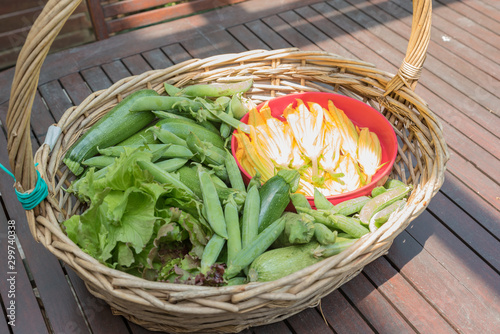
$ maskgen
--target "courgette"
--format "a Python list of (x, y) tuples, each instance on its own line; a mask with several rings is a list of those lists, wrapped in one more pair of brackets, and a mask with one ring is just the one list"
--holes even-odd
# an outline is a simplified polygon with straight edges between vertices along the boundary
[(97, 148), (105, 148), (117, 144), (136, 133), (152, 121), (156, 117), (150, 111), (142, 112), (130, 112), (130, 107), (137, 98), (149, 96), (158, 96), (157, 92), (153, 90), (141, 90), (131, 94), (121, 101), (95, 124), (72, 145), (64, 157), (63, 161), (75, 175), (80, 175), (84, 170), (80, 163), (84, 160), (94, 156), (98, 153)]
[(323, 260), (323, 257), (313, 257), (313, 251), (320, 245), (316, 242), (310, 242), (303, 245), (295, 245), (266, 251), (255, 259), (250, 266), (248, 276), (250, 281), (272, 281), (286, 276)]
[(294, 170), (281, 170), (274, 176), (265, 182), (259, 190), (260, 200), (261, 203), (259, 217), (259, 233), (263, 231), (268, 226), (282, 215), (284, 211), (290, 202), (290, 192), (295, 192), (300, 175), (298, 171)]

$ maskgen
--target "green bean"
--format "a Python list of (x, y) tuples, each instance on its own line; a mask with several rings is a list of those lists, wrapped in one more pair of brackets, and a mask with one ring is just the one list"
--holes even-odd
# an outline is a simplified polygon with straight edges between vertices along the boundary
[(192, 111), (190, 110), (196, 111), (204, 106), (198, 102), (191, 99), (184, 97), (174, 96), (152, 96), (146, 98), (142, 97), (137, 99), (132, 105), (130, 109), (131, 112), (150, 111), (155, 110), (166, 111), (179, 109), (178, 110)]
[(334, 208), (334, 205), (326, 198), (324, 194), (323, 194), (316, 188), (314, 188), (314, 203), (317, 209), (326, 210), (330, 210)]
[(159, 167), (153, 163), (148, 161), (140, 160), (136, 162), (142, 169), (146, 170), (152, 174), (154, 179), (158, 182), (163, 183), (169, 184), (175, 187), (182, 189), (188, 193), (197, 197), (194, 192), (178, 179), (171, 175), (170, 173), (166, 172)]
[(241, 191), (244, 192), (246, 191), (245, 185), (242, 177), (241, 172), (234, 157), (230, 152), (226, 152), (225, 163), (225, 165), (230, 182), (231, 186), (232, 187)]
[(230, 96), (237, 93), (245, 92), (250, 89), (253, 83), (252, 79), (248, 80), (234, 83), (223, 83), (201, 84), (192, 85), (182, 88), (180, 92), (175, 95), (185, 95), (199, 97), (211, 97)]
[(232, 262), (235, 257), (242, 247), (240, 228), (239, 221), (238, 210), (236, 205), (233, 201), (229, 201), (225, 206), (224, 212), (226, 225), (228, 237), (227, 242), (227, 247), (228, 257), (227, 261), (228, 263)]
[(242, 247), (245, 247), (253, 241), (257, 237), (258, 233), (258, 224), (260, 208), (260, 196), (257, 187), (253, 187), (247, 192), (246, 199), (244, 205), (243, 211), (242, 226)]
[(226, 240), (217, 234), (214, 233), (210, 239), (205, 247), (201, 258), (201, 262), (200, 271), (202, 274), (206, 275), (211, 266), (215, 263), (221, 252), (225, 244)]
[(210, 177), (209, 173), (202, 169), (198, 169), (198, 175), (201, 187), (204, 205), (206, 208), (207, 219), (214, 232), (220, 236), (226, 239), (228, 238), (224, 215), (222, 207), (214, 184)]

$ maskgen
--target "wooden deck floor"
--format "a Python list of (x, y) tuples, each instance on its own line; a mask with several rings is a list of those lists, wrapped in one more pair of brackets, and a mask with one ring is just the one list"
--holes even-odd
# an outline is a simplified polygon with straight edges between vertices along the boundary
[[(308, 309), (282, 322), (246, 330), (244, 334), (285, 333), (498, 333), (500, 326), (500, 68), (500, 2), (495, 0), (435, 0), (432, 39), (417, 91), (428, 103), (441, 120), (451, 155), (444, 185), (425, 211), (396, 239), (388, 254), (367, 266), (361, 274), (322, 300), (321, 307)], [(189, 59), (259, 48), (272, 49), (294, 46), (306, 50), (324, 50), (344, 56), (370, 62), (391, 73), (395, 74), (405, 54), (411, 23), (411, 0), (347, 0), (317, 1), (251, 0), (225, 9), (148, 28), (49, 56), (43, 68), (32, 114), (32, 139), (34, 150), (43, 142), (48, 126), (56, 122), (67, 108), (78, 104), (90, 93), (107, 87), (121, 78), (164, 67)], [(10, 177), (0, 174), (1, 270), (0, 291), (4, 315), (8, 306), (7, 257), (7, 220), (15, 220), (18, 239), (16, 286), (16, 327), (8, 327), (6, 318), (0, 316), (0, 333), (149, 333), (119, 316), (112, 316), (109, 307), (89, 293), (80, 279), (31, 237), (23, 210), (14, 195)], [(0, 119), (4, 124), (13, 70), (0, 72)], [(5, 130), (0, 132), (0, 162), (8, 167)]]

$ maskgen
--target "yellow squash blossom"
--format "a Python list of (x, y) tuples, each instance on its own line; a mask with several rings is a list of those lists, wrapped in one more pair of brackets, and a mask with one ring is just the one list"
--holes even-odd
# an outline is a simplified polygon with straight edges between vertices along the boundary
[(370, 132), (368, 128), (362, 128), (359, 135), (358, 146), (358, 154), (357, 158), (358, 162), (367, 178), (367, 183), (370, 182), (372, 177), (376, 172), (380, 166), (382, 154), (381, 146), (378, 138), (376, 134), (372, 132)]
[(329, 112), (338, 128), (341, 134), (342, 138), (342, 149), (344, 153), (349, 154), (353, 157), (357, 157), (358, 133), (354, 125), (341, 109), (336, 108), (332, 101), (328, 100), (328, 106)]
[(295, 140), (303, 154), (309, 158), (312, 161), (313, 175), (318, 175), (318, 159), (323, 149), (323, 133), (322, 129), (323, 119), (323, 109), (320, 105), (315, 103), (311, 105), (311, 110), (299, 99), (296, 109), (288, 108), (284, 111), (284, 116), (287, 120), (293, 133)]

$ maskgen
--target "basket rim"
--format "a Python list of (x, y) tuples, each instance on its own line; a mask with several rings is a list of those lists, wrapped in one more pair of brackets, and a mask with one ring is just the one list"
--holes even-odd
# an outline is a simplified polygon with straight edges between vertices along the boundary
[[(99, 96), (106, 97), (107, 93), (113, 93), (108, 95), (108, 99), (115, 99), (116, 95), (126, 91), (135, 84), (143, 84), (150, 81), (150, 77), (153, 78), (161, 77), (161, 74), (168, 70), (176, 73), (185, 67), (192, 68), (197, 64), (202, 68), (208, 63), (212, 63), (217, 56), (204, 59), (191, 59), (173, 66), (169, 69), (151, 70), (139, 75), (131, 76), (122, 79), (106, 89), (101, 90), (89, 95), (80, 105), (67, 109), (58, 123), (62, 122), (62, 128), (72, 120), (78, 118), (85, 112), (85, 108), (90, 108), (96, 103), (92, 104), (93, 101), (100, 100)], [(415, 210), (420, 211), (425, 208), (412, 207), (410, 198), (397, 217), (393, 217), (379, 229), (364, 236), (357, 241), (351, 248), (356, 248), (367, 240), (376, 239), (380, 238), (386, 240), (397, 230), (402, 227), (395, 228), (394, 224), (401, 219), (415, 218)], [(300, 277), (309, 272), (308, 268), (317, 269), (326, 265), (333, 266), (341, 262), (345, 262), (348, 252), (343, 252), (339, 254), (326, 259), (316, 264), (272, 282), (247, 283), (245, 286), (253, 287), (256, 286), (273, 286), (279, 283), (288, 282), (293, 278)], [(146, 280), (118, 270), (110, 268), (101, 263), (96, 259), (92, 258), (97, 265), (108, 268), (104, 271), (116, 274), (116, 276), (125, 278), (132, 281), (151, 282)], [(59, 226), (58, 228), (64, 237), (64, 241), (72, 246), (77, 250), (84, 252), (77, 245), (72, 242)], [(47, 159), (42, 159), (37, 168), (44, 176), (48, 166)], [(228, 289), (228, 287), (210, 287), (185, 285), (193, 289), (199, 290), (214, 289)], [(302, 51), (296, 48), (284, 49), (285, 54), (292, 53), (293, 56), (302, 54)], [(42, 145), (35, 155), (48, 154), (46, 145)], [(161, 282), (160, 284), (167, 287), (176, 286), (180, 284), (173, 283)], [(415, 197), (420, 190), (414, 188), (411, 195)], [(273, 55), (280, 50), (273, 50), (268, 53)], [(75, 116), (71, 117), (78, 109), (82, 111)], [(414, 91), (408, 90), (408, 94), (417, 95)], [(241, 54), (242, 57), (250, 53), (256, 53), (252, 51)], [(316, 52), (306, 52), (306, 55), (316, 54)], [(319, 52), (323, 55), (334, 55), (329, 53)], [(58, 140), (59, 145), (64, 136), (61, 136)], [(268, 54), (265, 49), (260, 52)], [(236, 288), (229, 288), (231, 290), (241, 290)], [(230, 80), (230, 77), (225, 77), (224, 80)], [(220, 55), (225, 59), (228, 55)], [(418, 198), (422, 196), (428, 197), (424, 195), (419, 194)], [(62, 166), (62, 159), (59, 165)], [(232, 54), (229, 58), (233, 58)], [(388, 76), (387, 80), (391, 80)]]

